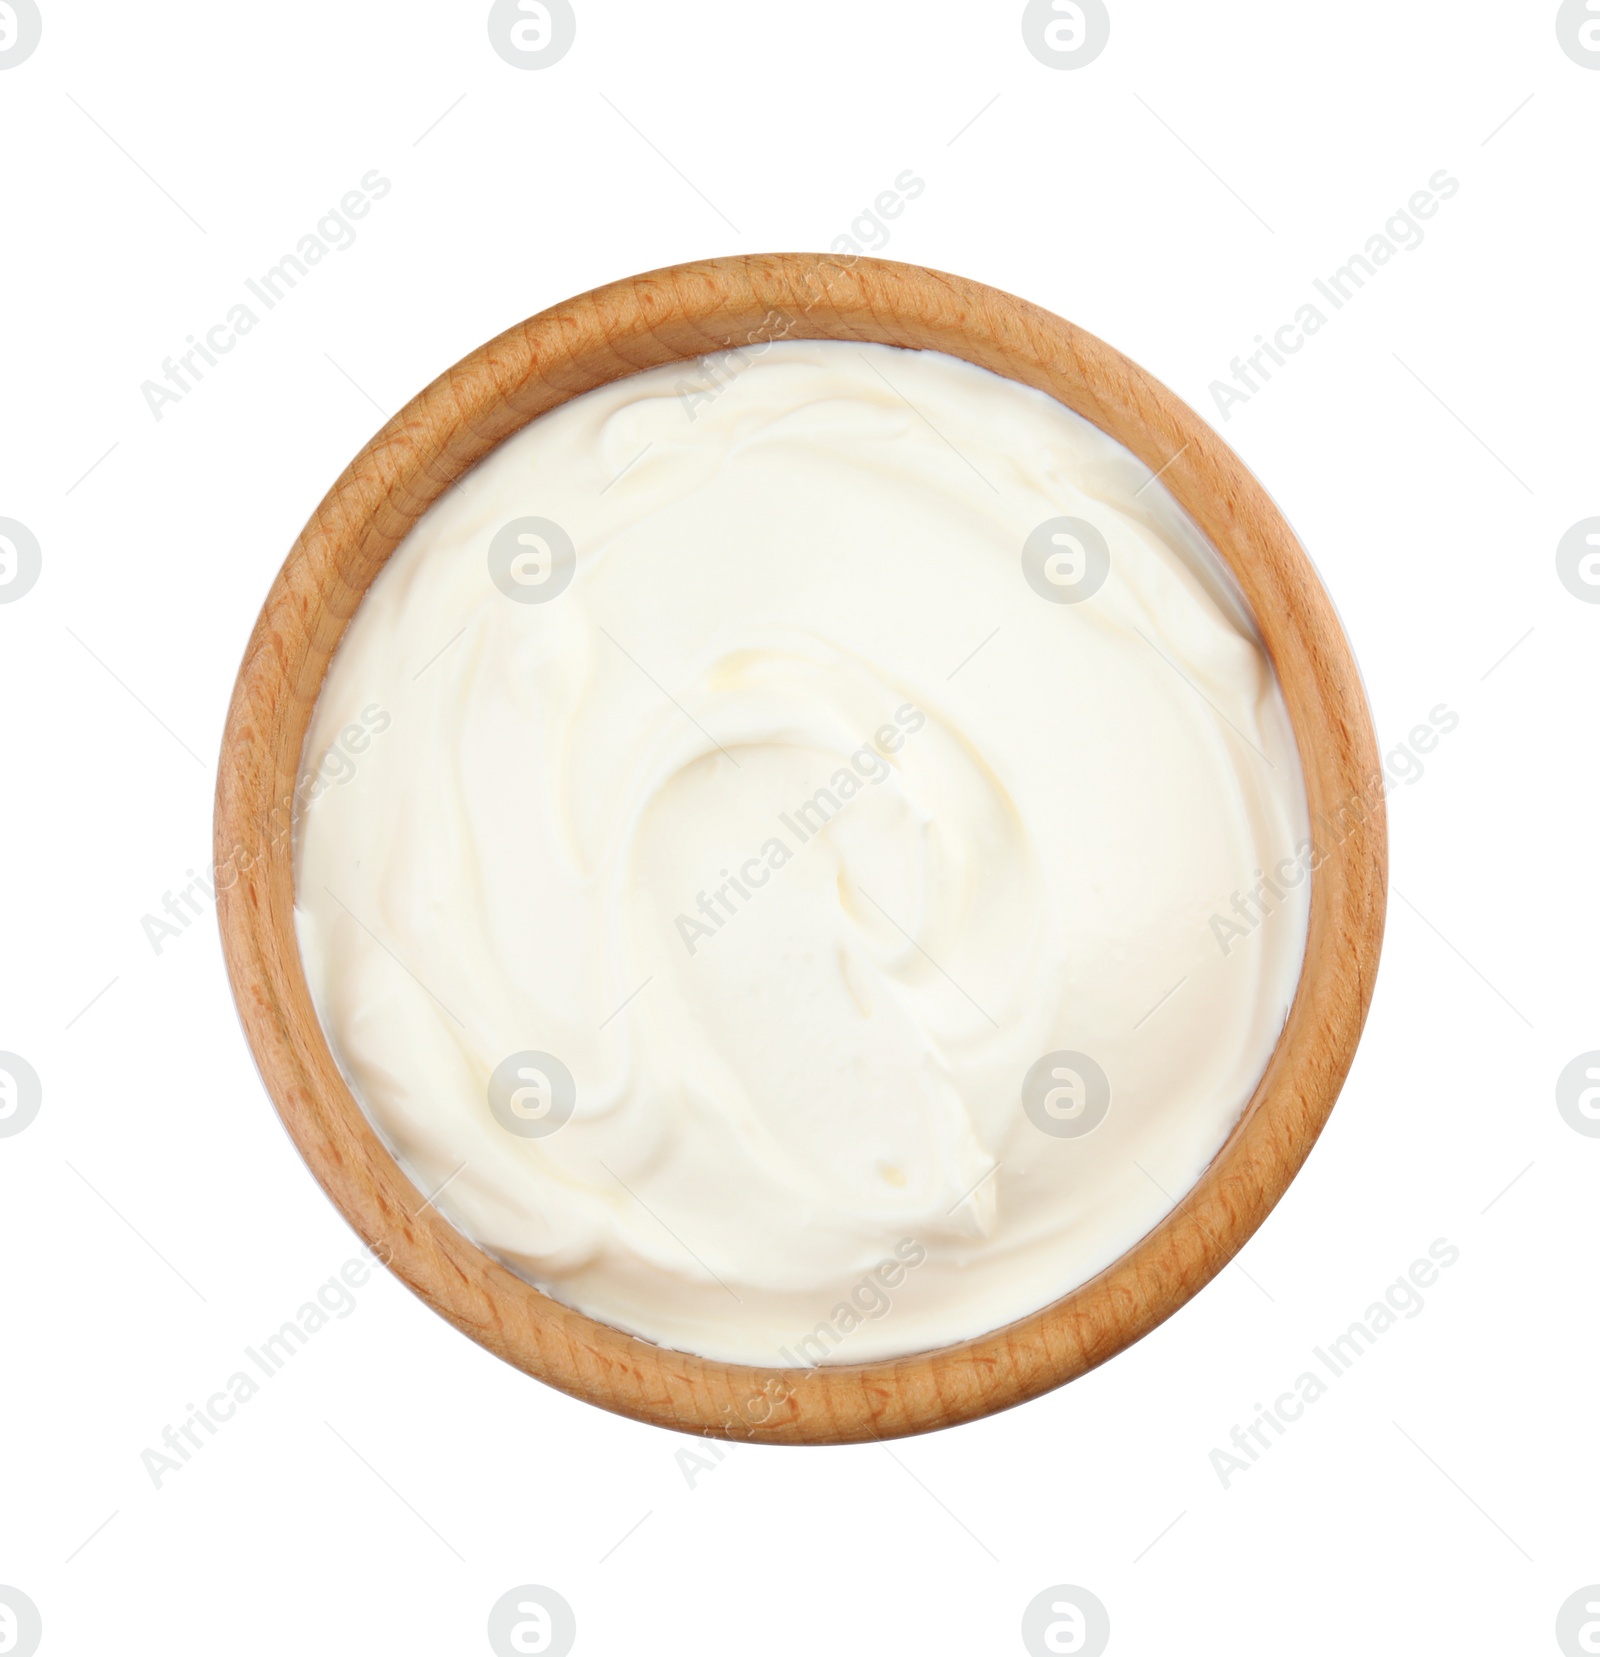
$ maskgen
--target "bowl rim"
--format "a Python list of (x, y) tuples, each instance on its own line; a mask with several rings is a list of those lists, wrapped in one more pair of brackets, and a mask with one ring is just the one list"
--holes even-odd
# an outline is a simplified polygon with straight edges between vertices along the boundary
[[(1309, 1154), (1349, 1070), (1374, 987), (1386, 907), (1387, 849), (1382, 770), (1360, 675), (1330, 599), (1281, 512), (1219, 434), (1153, 376), (1092, 335), (1024, 300), (960, 276), (868, 257), (794, 253), (713, 258), (630, 276), (548, 308), (477, 348), (427, 386), (373, 436), (335, 482), (291, 548), (262, 608), (242, 659), (221, 743), (214, 826), (219, 928), (235, 1003), (266, 1090), (309, 1169), (354, 1229), (412, 1292), (482, 1346), (534, 1377), (599, 1407), (674, 1430), (768, 1443), (815, 1444), (881, 1440), (969, 1421), (1036, 1397), (1096, 1367), (1171, 1316), (1228, 1263), (1267, 1216)], [(856, 340), (944, 351), (1046, 392), (1122, 442), (1159, 475), (1233, 571), (1275, 665), (1301, 757), (1314, 843), (1306, 952), (1295, 997), (1270, 1060), (1234, 1129), (1189, 1193), (1127, 1253), (1062, 1299), (1002, 1328), (953, 1346), (894, 1359), (800, 1370), (723, 1362), (655, 1345), (568, 1308), (527, 1282), (446, 1222), (382, 1143), (339, 1072), (311, 1002), (293, 922), (292, 815), (306, 732), (330, 657), (367, 588), (421, 512), (505, 437), (569, 398), (631, 373), (775, 338)]]

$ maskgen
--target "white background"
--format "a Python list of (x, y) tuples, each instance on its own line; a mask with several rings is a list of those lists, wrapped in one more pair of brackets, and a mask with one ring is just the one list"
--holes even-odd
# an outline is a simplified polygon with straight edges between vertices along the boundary
[[(576, 1609), (579, 1652), (1019, 1652), (1022, 1608), (1052, 1583), (1084, 1584), (1108, 1606), (1112, 1653), (1553, 1652), (1560, 1603), (1599, 1577), (1594, 1317), (1600, 1142), (1569, 1129), (1553, 1102), (1559, 1070), (1599, 1042), (1594, 856), (1599, 614), (1556, 580), (1557, 539), (1599, 509), (1594, 165), (1600, 80), (1558, 49), (1554, 0), (1373, 7), (1113, 0), (1111, 45), (1090, 67), (1056, 72), (1024, 50), (1018, 4), (579, 4), (576, 47), (551, 69), (519, 72), (490, 51), (483, 5), (143, 6), (45, 1), (41, 48), (0, 78), (0, 508), (43, 544), (38, 586), (1, 610), (0, 1041), (43, 1077), (39, 1118), (1, 1143), (0, 1576), (39, 1605), (46, 1652), (485, 1652), (488, 1606), (514, 1584), (549, 1583)], [(358, 1249), (280, 1129), (239, 1034), (210, 914), (156, 956), (140, 921), (208, 860), (214, 759), (238, 657), (272, 577), (310, 509), (381, 420), (477, 343), (562, 298), (633, 271), (724, 252), (825, 248), (906, 167), (927, 181), (881, 251), (1023, 294), (1118, 345), (1218, 424), (1298, 527), (1348, 627), (1387, 749), (1444, 702), (1461, 722), (1390, 801), (1394, 894), (1373, 1015), (1344, 1096), (1302, 1175), (1233, 1268), (1163, 1328), (1091, 1376), (1006, 1416), (883, 1449), (731, 1449), (690, 1487), (673, 1437), (570, 1400), (499, 1364), (383, 1275), (159, 1490), (140, 1457)], [(348, 250), (330, 256), (189, 396), (154, 420), (139, 389), (373, 167), (393, 181)], [(1208, 1457), (1440, 1236), (1461, 1251), (1426, 1299), (1227, 1489)], [(1461, 190), (1265, 389), (1223, 424), (1208, 389), (1442, 167)]]

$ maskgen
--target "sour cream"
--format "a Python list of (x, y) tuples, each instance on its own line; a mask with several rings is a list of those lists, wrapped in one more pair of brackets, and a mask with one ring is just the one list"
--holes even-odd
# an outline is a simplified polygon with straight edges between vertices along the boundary
[(313, 770), (378, 708), (391, 724), (324, 785), (302, 792), (296, 843), (296, 927), (328, 1042), (371, 1122), (442, 1216), (555, 1298), (613, 1326), (672, 1348), (763, 1366), (856, 1362), (936, 1348), (998, 1328), (1049, 1303), (1114, 1262), (1182, 1199), (1228, 1136), (1262, 1073), (1292, 1000), (1304, 951), (1310, 886), (1306, 797), (1289, 721), (1270, 662), (1219, 560), (1146, 465), (1047, 396), (946, 355), (840, 342), (784, 342), (628, 378), (570, 401), (505, 442), (425, 514), (368, 592), (326, 676), (306, 749)]

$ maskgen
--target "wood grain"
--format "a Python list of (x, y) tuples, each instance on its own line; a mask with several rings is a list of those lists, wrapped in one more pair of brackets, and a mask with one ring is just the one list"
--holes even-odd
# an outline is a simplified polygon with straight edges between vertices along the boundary
[[(1328, 598), (1289, 527), (1258, 483), (1213, 429), (1150, 375), (1093, 336), (1022, 300), (955, 276), (880, 260), (780, 254), (706, 261), (631, 277), (546, 310), (487, 343), (435, 380), (372, 438), (318, 506), (275, 580), (243, 657), (224, 737), (214, 818), (221, 935), (239, 1013), (267, 1090), (306, 1161), (334, 1203), (418, 1296), (480, 1344), (533, 1376), (607, 1409), (675, 1429), (791, 1445), (884, 1439), (959, 1423), (1026, 1401), (1099, 1365), (1174, 1313), (1232, 1258), (1271, 1210), (1309, 1153), (1347, 1074), (1373, 990), (1386, 904), (1386, 824), (1377, 746), (1357, 669)], [(659, 1348), (563, 1307), (490, 1258), (438, 1216), (384, 1148), (339, 1074), (313, 1009), (295, 940), (289, 811), (306, 731), (329, 659), (369, 584), (419, 516), (447, 487), (505, 437), (569, 397), (640, 370), (769, 337), (851, 339), (945, 351), (1047, 392), (1118, 439), (1155, 470), (1236, 572), (1276, 666), (1300, 749), (1320, 860), (1312, 879), (1309, 942), (1297, 995), (1270, 1063), (1240, 1122), (1193, 1191), (1161, 1224), (1105, 1272), (1050, 1307), (976, 1341), (900, 1360), (806, 1370), (756, 1370)]]

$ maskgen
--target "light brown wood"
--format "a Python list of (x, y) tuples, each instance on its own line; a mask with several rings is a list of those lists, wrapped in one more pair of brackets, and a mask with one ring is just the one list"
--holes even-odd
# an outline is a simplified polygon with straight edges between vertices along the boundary
[[(512, 328), (449, 369), (380, 430), (339, 478), (294, 545), (267, 599), (243, 659), (223, 740), (215, 823), (221, 933), (238, 1009), (268, 1092), (302, 1154), (334, 1203), (419, 1297), (492, 1352), (545, 1382), (606, 1408), (667, 1427), (775, 1443), (839, 1443), (902, 1435), (960, 1423), (1032, 1398), (1102, 1363), (1175, 1312), (1226, 1264), (1262, 1222), (1304, 1161), (1332, 1108), (1356, 1048), (1378, 965), (1386, 895), (1385, 817), (1377, 745), (1356, 667), (1329, 601), (1288, 525), (1244, 465), (1204, 421), (1138, 366), (1071, 324), (1002, 292), (947, 274), (876, 260), (792, 254), (714, 260), (643, 274), (567, 301)], [(1049, 393), (1111, 434), (1156, 470), (1235, 571), (1275, 662), (1299, 744), (1321, 861), (1313, 876), (1308, 950), (1297, 995), (1271, 1061), (1242, 1119), (1194, 1190), (1159, 1226), (1105, 1272), (1049, 1308), (975, 1341), (902, 1360), (804, 1370), (756, 1370), (661, 1349), (561, 1306), (493, 1260), (438, 1216), (384, 1148), (339, 1074), (313, 1010), (294, 935), (289, 810), (305, 733), (329, 659), (369, 584), (423, 510), (509, 433), (572, 396), (636, 371), (772, 335), (861, 340), (946, 351)]]

